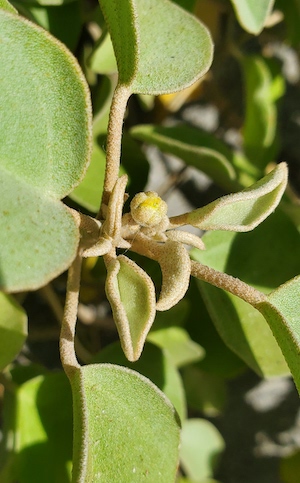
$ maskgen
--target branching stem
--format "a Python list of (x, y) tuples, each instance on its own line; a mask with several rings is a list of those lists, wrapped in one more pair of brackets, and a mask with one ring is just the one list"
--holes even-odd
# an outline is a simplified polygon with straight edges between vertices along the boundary
[(110, 194), (118, 178), (121, 153), (121, 144), (123, 123), (127, 102), (130, 95), (129, 89), (123, 85), (117, 85), (113, 97), (111, 106), (108, 126), (108, 130), (106, 150), (106, 168), (104, 184), (104, 188), (102, 200), (102, 204), (106, 204), (107, 206)]
[(67, 288), (67, 292), (64, 313), (61, 330), (60, 341), (60, 354), (63, 367), (68, 377), (70, 377), (74, 371), (76, 369), (80, 367), (76, 357), (74, 342), (77, 317), (79, 294), (81, 273), (82, 257), (79, 253), (70, 267), (68, 275)]

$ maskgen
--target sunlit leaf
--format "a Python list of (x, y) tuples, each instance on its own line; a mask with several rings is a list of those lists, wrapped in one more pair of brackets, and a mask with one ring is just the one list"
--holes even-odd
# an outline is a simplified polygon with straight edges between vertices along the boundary
[[(185, 215), (185, 219), (186, 223), (204, 230), (226, 230), (238, 232), (248, 231), (253, 229), (269, 216), (274, 210), (278, 204), (282, 196), (286, 186), (287, 180), (287, 168), (285, 163), (281, 163), (278, 167), (259, 181), (250, 187), (240, 192), (225, 196), (216, 200), (202, 208), (193, 211)], [(171, 222), (174, 222), (172, 217)], [(176, 216), (174, 218), (176, 223)]]
[(72, 381), (74, 402), (74, 420), (75, 430), (73, 480), (79, 483), (110, 481), (128, 482), (134, 479), (141, 482), (144, 478), (151, 483), (174, 483), (178, 458), (179, 434), (179, 428), (175, 412), (170, 403), (154, 384), (139, 374), (127, 368), (106, 364), (85, 366), (75, 373)]
[(141, 354), (147, 334), (150, 329), (155, 317), (155, 292), (153, 283), (149, 276), (136, 264), (125, 256), (121, 255), (116, 259), (110, 262), (108, 266), (108, 273), (106, 281), (106, 293), (111, 305), (115, 321), (119, 334), (123, 350), (127, 358), (131, 361), (137, 360)]
[(185, 419), (187, 410), (184, 391), (182, 381), (179, 373), (170, 360), (159, 347), (147, 341), (140, 358), (135, 362), (129, 362), (121, 348), (119, 343), (113, 343), (101, 350), (93, 359), (93, 363), (111, 363), (127, 367), (136, 371), (148, 378), (165, 394), (174, 406), (182, 422)]
[(118, 66), (120, 84), (128, 85), (132, 93), (151, 94), (158, 94), (176, 91), (184, 88), (193, 83), (207, 71), (212, 61), (212, 41), (206, 28), (194, 17), (168, 0), (128, 0), (121, 5), (115, 0), (99, 0), (112, 39)]
[(238, 19), (242, 27), (249, 32), (255, 34), (259, 34), (263, 28), (266, 20), (272, 9), (275, 0), (231, 0), (235, 10)]
[(95, 72), (101, 74), (109, 74), (117, 72), (117, 66), (113, 48), (110, 36), (107, 32), (106, 34), (101, 37), (99, 41), (95, 46), (91, 55), (88, 61), (89, 67)]
[(11, 13), (17, 14), (18, 13), (17, 11), (12, 4), (7, 1), (9, 0), (0, 0), (0, 9), (6, 10)]
[(13, 297), (4, 294), (0, 292), (0, 367), (0, 371), (2, 370), (11, 362), (21, 349), (27, 334), (27, 318), (26, 314)]
[(88, 88), (77, 62), (64, 46), (46, 32), (23, 18), (0, 10), (0, 58), (2, 76), (0, 80), (1, 94), (0, 133), (1, 227), (0, 232), (1, 260), (0, 285), (6, 291), (17, 291), (37, 288), (67, 268), (75, 257), (79, 236), (77, 226), (70, 212), (58, 200), (70, 192), (83, 176), (89, 160), (91, 131), (91, 109)]
[(181, 459), (181, 464), (185, 471), (188, 477), (195, 481), (200, 481), (205, 478), (213, 475), (218, 458), (224, 449), (225, 444), (221, 435), (213, 424), (206, 420), (202, 419), (188, 419), (183, 424), (181, 439), (181, 449), (180, 453)]

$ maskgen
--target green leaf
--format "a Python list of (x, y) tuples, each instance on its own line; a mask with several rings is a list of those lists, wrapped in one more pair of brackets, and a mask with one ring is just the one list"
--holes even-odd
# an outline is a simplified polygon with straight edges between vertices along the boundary
[(282, 285), (268, 296), (267, 301), (259, 304), (258, 308), (264, 316), (268, 322), (289, 366), (299, 393), (300, 393), (300, 373), (299, 369), (300, 347), (299, 313), (300, 307), (300, 275)]
[(101, 74), (111, 74), (117, 72), (117, 66), (112, 43), (111, 40), (110, 35), (107, 33), (100, 37), (100, 40), (96, 44), (88, 60), (88, 64), (91, 69), (95, 72)]
[(2, 9), (14, 14), (18, 14), (17, 10), (7, 1), (9, 0), (0, 0), (0, 9)]
[(245, 30), (249, 32), (257, 35), (263, 30), (265, 22), (273, 7), (274, 0), (231, 0), (236, 13), (237, 18), (241, 25)]
[(192, 340), (190, 338), (187, 332), (183, 329), (179, 327), (170, 327), (168, 328), (152, 331), (148, 334), (147, 339), (163, 349), (168, 357), (172, 360), (172, 362), (177, 368), (191, 363), (201, 359), (204, 355), (204, 351), (201, 346)]
[(164, 393), (174, 406), (182, 422), (185, 419), (187, 410), (184, 391), (180, 374), (172, 362), (164, 353), (161, 349), (152, 343), (146, 342), (140, 358), (134, 363), (129, 362), (126, 358), (120, 346), (118, 342), (105, 347), (93, 359), (92, 363), (109, 363), (116, 364), (120, 366), (125, 366), (138, 372), (149, 379)]
[(183, 423), (181, 439), (181, 448), (180, 452), (181, 458), (181, 464), (185, 472), (193, 481), (198, 482), (207, 477), (212, 476), (218, 459), (225, 446), (223, 438), (213, 424), (203, 419), (189, 419)]
[(11, 449), (11, 470), (6, 469), (11, 475), (8, 481), (17, 481), (21, 483), (54, 483), (70, 483), (71, 479), (72, 437), (72, 403), (70, 385), (64, 373), (39, 376), (21, 385), (13, 399), (9, 398), (4, 403), (8, 405), (6, 415), (11, 421), (11, 426), (7, 428), (6, 441), (7, 449)]
[(90, 482), (125, 482), (146, 480), (150, 483), (174, 483), (178, 457), (179, 435), (179, 428), (175, 412), (166, 398), (150, 381), (139, 374), (127, 368), (106, 364), (85, 366), (74, 373), (72, 383), (74, 403), (74, 454), (73, 481), (77, 483)]
[(14, 299), (13, 297), (4, 294), (0, 292), (0, 360), (0, 372), (14, 359), (14, 357), (18, 354), (22, 347), (27, 335), (27, 317), (24, 311)]
[(105, 153), (98, 144), (94, 143), (92, 152), (91, 161), (84, 178), (78, 186), (74, 189), (70, 195), (70, 198), (79, 204), (92, 212), (97, 213), (99, 209), (101, 201), (105, 174), (106, 162)]
[[(289, 219), (280, 212), (276, 212), (254, 231), (246, 234), (214, 233), (205, 234), (204, 239), (207, 250), (202, 252), (193, 250), (193, 256), (200, 262), (238, 278), (264, 292), (269, 292), (300, 272), (300, 243), (299, 234)], [(287, 367), (278, 346), (282, 349), (284, 343), (283, 336), (277, 336), (271, 323), (268, 319), (271, 330), (262, 317), (260, 313), (245, 302), (234, 296), (203, 282), (198, 282), (202, 291), (209, 311), (216, 326), (225, 343), (243, 359), (255, 372), (269, 376), (274, 375), (287, 374)], [(264, 305), (255, 307), (265, 316)], [(286, 345), (291, 346), (293, 341), (285, 335)], [(282, 331), (287, 332), (281, 320)], [(266, 311), (272, 312), (268, 305)], [(292, 345), (289, 351), (295, 351)], [(284, 356), (289, 361), (285, 351)]]
[(282, 76), (277, 67), (277, 72), (272, 72), (271, 67), (262, 57), (252, 56), (241, 58), (241, 64), (245, 78), (246, 96), (245, 119), (243, 130), (243, 141), (245, 153), (253, 163), (255, 165), (263, 169), (268, 163), (276, 158), (276, 152), (278, 141), (276, 136), (277, 126), (277, 112), (276, 101), (284, 94), (284, 81)]
[[(227, 388), (224, 379), (215, 375), (207, 373), (199, 369), (198, 365), (191, 365), (182, 369), (182, 373), (183, 381), (187, 400), (188, 408), (199, 411), (209, 417), (214, 417), (219, 415), (222, 411), (227, 401)], [(223, 363), (221, 357), (218, 358), (219, 363)]]
[(240, 232), (253, 230), (257, 226), (271, 214), (277, 206), (282, 196), (286, 186), (287, 180), (287, 167), (285, 163), (281, 163), (280, 165), (259, 181), (253, 185), (240, 192), (222, 197), (203, 207), (184, 215), (186, 223), (204, 230), (226, 230)]
[(87, 85), (76, 61), (63, 45), (46, 32), (21, 17), (0, 10), (0, 61), (2, 65), (0, 83), (1, 90), (0, 135), (0, 177), (2, 201), (0, 238), (1, 256), (0, 286), (6, 291), (18, 291), (36, 288), (44, 284), (67, 268), (75, 257), (79, 237), (77, 225), (70, 212), (58, 201), (75, 187), (83, 176), (89, 160), (91, 131), (91, 108)]
[(168, 0), (128, 0), (120, 5), (117, 0), (99, 0), (112, 39), (118, 66), (120, 84), (129, 85), (131, 93), (150, 94), (159, 94), (177, 91), (189, 86), (205, 73), (210, 66), (212, 59), (212, 41), (206, 28), (195, 17)]
[(134, 361), (138, 359), (142, 351), (145, 340), (155, 318), (155, 307), (156, 303), (154, 286), (150, 277), (136, 264), (125, 256), (121, 255), (116, 259), (111, 261), (107, 267), (108, 273), (106, 281), (106, 293), (112, 308), (114, 318), (120, 337), (122, 347), (126, 356), (130, 361)]
[(280, 477), (284, 483), (298, 483), (300, 472), (300, 453), (299, 449), (293, 452), (293, 453), (286, 456), (281, 459), (280, 464)]
[(217, 184), (230, 191), (239, 189), (241, 187), (237, 179), (237, 174), (232, 164), (233, 153), (222, 142), (199, 130), (182, 124), (182, 125), (169, 127), (149, 125), (134, 126), (130, 131), (131, 135), (137, 139), (148, 143), (153, 144), (163, 151), (174, 155), (184, 160), (187, 164), (195, 167), (201, 170), (214, 180)]

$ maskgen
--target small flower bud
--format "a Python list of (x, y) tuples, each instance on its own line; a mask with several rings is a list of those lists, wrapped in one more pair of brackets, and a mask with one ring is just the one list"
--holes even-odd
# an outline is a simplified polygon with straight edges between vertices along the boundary
[(135, 195), (130, 205), (131, 211), (131, 215), (135, 222), (142, 226), (147, 227), (153, 227), (157, 225), (162, 221), (166, 214), (168, 208), (166, 203), (160, 198), (156, 192), (150, 191), (142, 192)]

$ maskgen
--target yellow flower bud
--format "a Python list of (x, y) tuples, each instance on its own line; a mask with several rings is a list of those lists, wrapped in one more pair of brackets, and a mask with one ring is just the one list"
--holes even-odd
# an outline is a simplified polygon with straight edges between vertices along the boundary
[(157, 225), (162, 221), (165, 216), (167, 212), (167, 204), (160, 198), (156, 192), (150, 191), (142, 192), (135, 195), (130, 205), (131, 211), (131, 215), (135, 222), (142, 226), (147, 227), (153, 227)]

